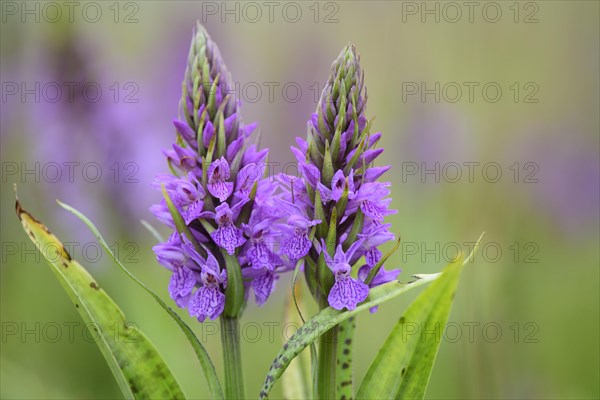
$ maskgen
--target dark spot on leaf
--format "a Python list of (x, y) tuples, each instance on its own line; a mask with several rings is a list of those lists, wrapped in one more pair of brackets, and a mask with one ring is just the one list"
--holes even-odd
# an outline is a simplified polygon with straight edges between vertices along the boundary
[(135, 383), (135, 381), (130, 379), (131, 380), (128, 380), (130, 388), (133, 394), (134, 393), (139, 393), (139, 391), (140, 391), (138, 387)]
[(91, 282), (90, 285), (90, 287), (96, 290), (99, 290), (99, 288), (95, 282)]
[(401, 324), (405, 323), (405, 319), (404, 316), (399, 319), (399, 323)]
[(345, 340), (345, 344), (348, 345), (350, 345), (352, 343), (352, 339), (349, 338)]
[(404, 366), (401, 371), (401, 376), (404, 376), (406, 371), (406, 369)]
[(346, 355), (350, 354), (350, 349), (346, 348), (343, 350), (343, 354)]
[(68, 268), (68, 263), (64, 262), (62, 262), (62, 266), (65, 268)]
[(352, 384), (352, 381), (350, 380), (346, 381), (341, 382), (341, 386), (344, 387)]
[(342, 400), (346, 400), (346, 395), (342, 395), (340, 399)]
[(284, 350), (287, 350), (289, 346), (287, 342), (286, 342), (283, 347)]
[(347, 369), (349, 368), (349, 364), (345, 362), (345, 363), (342, 364), (342, 369)]
[(79, 305), (77, 303), (75, 304), (76, 308), (79, 308)]

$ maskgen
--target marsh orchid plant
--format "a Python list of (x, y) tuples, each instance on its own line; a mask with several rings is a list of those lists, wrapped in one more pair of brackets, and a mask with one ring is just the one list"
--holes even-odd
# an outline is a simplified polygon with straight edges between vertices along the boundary
[[(193, 34), (184, 77), (178, 118), (174, 120), (173, 145), (163, 152), (170, 172), (157, 176), (153, 185), (162, 195), (150, 211), (169, 231), (169, 235), (153, 247), (158, 262), (170, 272), (170, 280), (165, 285), (173, 304), (185, 311), (195, 324), (220, 319), (223, 352), (224, 386), (217, 375), (208, 352), (194, 334), (194, 326), (188, 326), (169, 305), (136, 278), (121, 264), (91, 221), (70, 206), (59, 203), (84, 221), (123, 271), (152, 295), (183, 331), (199, 360), (211, 398), (246, 399), (241, 358), (240, 319), (251, 296), (259, 307), (269, 299), (281, 274), (289, 272), (291, 287), (280, 285), (293, 301), (294, 307), (286, 307), (286, 315), (300, 313), (297, 277), (302, 274), (320, 312), (307, 320), (300, 314), (303, 324), (287, 342), (273, 361), (258, 396), (265, 399), (281, 376), (287, 380), (282, 389), (286, 398), (423, 398), (440, 341), (417, 335), (406, 340), (402, 324), (419, 322), (422, 328), (446, 322), (464, 261), (456, 260), (440, 274), (416, 275), (400, 283), (400, 268), (383, 266), (399, 245), (386, 217), (397, 212), (391, 208), (390, 184), (382, 178), (391, 167), (376, 164), (383, 149), (378, 144), (382, 136), (367, 117), (367, 94), (359, 54), (354, 46), (345, 47), (334, 62), (315, 112), (308, 118), (307, 135), (290, 148), (297, 162), (298, 174), (267, 175), (268, 150), (257, 147), (257, 123), (246, 124), (241, 117), (241, 104), (235, 97), (234, 84), (217, 47), (199, 24)], [(17, 213), (29, 236), (41, 249), (52, 243), (56, 254), (44, 254), (83, 317), (106, 328), (99, 345), (126, 398), (185, 398), (183, 391), (156, 349), (144, 335), (134, 343), (107, 334), (116, 321), (128, 329), (121, 311), (80, 264), (73, 260), (59, 240), (22, 208), (17, 199)], [(428, 282), (432, 282), (408, 308), (372, 362), (359, 388), (355, 391), (352, 370), (352, 353), (356, 315), (366, 309), (374, 314), (381, 303)], [(311, 356), (312, 379), (292, 359)], [(161, 235), (146, 223), (157, 238)]]

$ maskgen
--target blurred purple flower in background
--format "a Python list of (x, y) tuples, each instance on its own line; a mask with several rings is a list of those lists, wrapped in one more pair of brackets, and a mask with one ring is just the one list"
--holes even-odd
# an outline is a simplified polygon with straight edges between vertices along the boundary
[(149, 200), (151, 191), (145, 183), (150, 182), (162, 160), (147, 155), (159, 146), (152, 116), (163, 106), (155, 99), (149, 101), (139, 93), (141, 78), (130, 81), (118, 81), (113, 75), (120, 73), (113, 68), (109, 70), (102, 66), (103, 50), (87, 37), (78, 34), (76, 25), (60, 28), (53, 40), (42, 44), (34, 59), (19, 76), (26, 88), (37, 89), (36, 97), (30, 96), (25, 98), (28, 125), (27, 134), (33, 147), (34, 160), (28, 160), (25, 168), (36, 168), (46, 188), (52, 193), (51, 197), (63, 199), (84, 207), (94, 220), (116, 224), (116, 228), (133, 234), (140, 225), (139, 220), (147, 215), (145, 207), (139, 207)]
[(575, 133), (579, 130), (577, 122), (571, 124), (551, 125), (542, 124), (530, 127), (516, 138), (510, 146), (512, 150), (505, 156), (509, 163), (519, 162), (520, 168), (519, 182), (533, 195), (532, 208), (538, 210), (561, 231), (565, 238), (577, 239), (588, 236), (592, 232), (597, 231), (600, 220), (600, 157), (597, 146), (592, 139), (586, 139), (584, 135)]

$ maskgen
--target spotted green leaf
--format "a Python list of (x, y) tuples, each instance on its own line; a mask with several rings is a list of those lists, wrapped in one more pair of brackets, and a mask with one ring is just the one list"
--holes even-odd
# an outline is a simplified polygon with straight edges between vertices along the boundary
[(371, 290), (369, 296), (366, 301), (358, 305), (356, 309), (341, 311), (328, 307), (322, 310), (316, 315), (305, 323), (284, 345), (273, 362), (265, 380), (260, 394), (260, 398), (267, 398), (270, 391), (275, 383), (281, 376), (292, 360), (305, 348), (326, 332), (335, 326), (353, 316), (361, 312), (398, 296), (412, 289), (433, 281), (438, 278), (441, 274), (424, 274), (415, 276), (415, 280), (408, 283), (402, 283), (398, 281), (393, 281), (375, 288)]
[[(96, 342), (124, 395), (128, 399), (168, 398), (175, 399), (185, 398), (184, 393), (161, 356), (147, 337), (126, 321), (123, 313), (114, 302), (87, 271), (87, 270), (71, 257), (58, 238), (49, 231), (44, 225), (23, 209), (17, 198), (16, 205), (16, 212), (28, 236), (41, 252), (84, 321), (95, 329)], [(115, 325), (122, 329), (114, 329)]]

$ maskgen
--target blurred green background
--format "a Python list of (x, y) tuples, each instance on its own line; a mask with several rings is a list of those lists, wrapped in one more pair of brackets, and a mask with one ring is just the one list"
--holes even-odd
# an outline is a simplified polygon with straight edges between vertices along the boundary
[[(121, 273), (97, 247), (83, 225), (53, 202), (57, 197), (89, 214), (135, 274), (167, 300), (168, 273), (154, 261), (152, 236), (140, 226), (139, 219), (152, 219), (148, 207), (160, 198), (149, 186), (154, 174), (167, 171), (160, 149), (170, 147), (191, 30), (199, 18), (217, 43), (236, 83), (245, 121), (259, 120), (263, 146), (269, 146), (277, 173), (293, 160), (288, 147), (302, 135), (332, 62), (345, 44), (354, 43), (361, 54), (369, 97), (367, 115), (383, 133), (381, 165), (392, 164), (393, 205), (399, 212), (389, 220), (404, 242), (387, 266), (401, 266), (404, 281), (414, 273), (439, 271), (459, 247), (466, 251), (483, 230), (487, 232), (481, 251), (464, 274), (427, 393), (427, 398), (599, 398), (599, 384), (599, 152), (599, 3), (595, 1), (481, 2), (424, 2), (374, 1), (270, 3), (165, 1), (77, 3), (71, 11), (61, 2), (1, 2), (2, 6), (1, 47), (2, 100), (1, 341), (0, 392), (1, 398), (120, 398), (118, 387), (70, 301), (21, 229), (14, 212), (12, 184), (17, 182), (23, 206), (47, 224), (64, 242), (72, 242), (72, 254), (86, 266), (132, 321), (154, 341), (191, 398), (206, 398), (207, 390), (198, 364), (184, 336), (152, 300)], [(282, 343), (282, 312), (290, 284), (289, 276), (280, 280), (274, 296), (263, 309), (250, 304), (245, 315), (244, 364), (248, 395), (256, 395), (274, 355)], [(412, 296), (384, 304), (376, 314), (360, 315), (355, 360), (355, 378), (360, 381), (378, 349)], [(201, 325), (184, 316), (208, 347), (220, 373), (222, 365), (217, 325)], [(281, 397), (281, 386), (277, 385), (273, 398)], [(69, 82), (74, 83), (73, 97), (69, 98)]]

